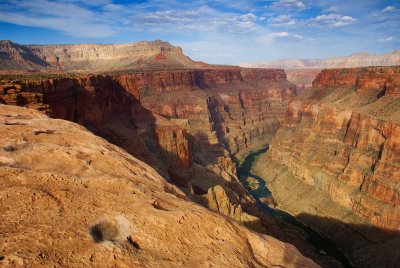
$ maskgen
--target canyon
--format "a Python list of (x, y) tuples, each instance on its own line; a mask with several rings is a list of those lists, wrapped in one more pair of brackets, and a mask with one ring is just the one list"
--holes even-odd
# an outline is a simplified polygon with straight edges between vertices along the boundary
[[(257, 160), (252, 171), (265, 181), (275, 200), (265, 199), (267, 203), (289, 212), (300, 222), (311, 227), (335, 243), (355, 267), (394, 266), (398, 262), (400, 214), (399, 207), (400, 67), (375, 67), (317, 70), (307, 70), (317, 76), (310, 88), (299, 83), (308, 83), (304, 77), (288, 72), (288, 76), (300, 82), (296, 85), (290, 82), (283, 69), (209, 65), (193, 61), (184, 55), (181, 49), (158, 40), (124, 45), (67, 45), (25, 46), (6, 41), (0, 42), (0, 99), (4, 130), (2, 160), (3, 196), (30, 194), (39, 204), (20, 204), (18, 211), (25, 215), (31, 209), (40, 213), (32, 221), (43, 227), (38, 234), (30, 234), (37, 243), (34, 250), (36, 257), (25, 248), (23, 254), (12, 253), (17, 245), (7, 241), (17, 240), (19, 231), (33, 229), (28, 220), (21, 222), (20, 230), (12, 228), (17, 212), (11, 216), (9, 199), (1, 197), (5, 227), (7, 247), (6, 261), (24, 263), (34, 261), (56, 265), (56, 256), (79, 259), (78, 265), (84, 266), (90, 261), (154, 267), (173, 263), (177, 266), (229, 266), (341, 267), (338, 261), (320, 252), (306, 241), (308, 236), (299, 229), (264, 211), (238, 176), (237, 167), (250, 152), (269, 144), (269, 150)], [(54, 250), (39, 254), (42, 245), (47, 250), (53, 239), (41, 239), (48, 231), (44, 226), (52, 226), (66, 214), (69, 220), (53, 232), (54, 238), (70, 237), (70, 244), (57, 244)], [(51, 198), (60, 213), (42, 222), (40, 216), (46, 213), (39, 203)], [(115, 226), (123, 228), (125, 236), (85, 246), (109, 236), (115, 237)], [(78, 250), (68, 255), (68, 249), (82, 243)], [(79, 239), (75, 240), (76, 233), (82, 234)], [(71, 232), (62, 233), (65, 227)]]
[(226, 190), (234, 192), (229, 196), (237, 196), (236, 201), (250, 199), (236, 177), (236, 166), (231, 157), (252, 149), (269, 139), (278, 127), (286, 112), (286, 106), (295, 95), (295, 87), (286, 80), (285, 73), (281, 70), (243, 69), (236, 68), (224, 69), (214, 69), (127, 73), (108, 75), (94, 75), (82, 74), (59, 78), (47, 78), (32, 76), (25, 76), (2, 80), (0, 101), (6, 104), (18, 105), (39, 110), (52, 117), (72, 121), (86, 126), (95, 133), (122, 147), (133, 155), (155, 167), (161, 175), (196, 194), (204, 194), (219, 181), (226, 186)]
[[(1, 76), (0, 103), (35, 109), (54, 118), (64, 119), (83, 125), (97, 135), (122, 148), (128, 153), (151, 166), (165, 181), (179, 187), (183, 196), (195, 202), (229, 217), (260, 233), (267, 234), (294, 245), (301, 250), (300, 256), (305, 255), (321, 265), (339, 267), (336, 261), (317, 252), (296, 234), (283, 232), (277, 221), (261, 212), (255, 201), (238, 179), (236, 169), (236, 158), (265, 142), (275, 132), (286, 112), (286, 108), (282, 104), (287, 104), (296, 94), (296, 88), (286, 80), (285, 74), (282, 70), (209, 67), (209, 69), (125, 72), (108, 74), (18, 74)], [(246, 265), (237, 263), (238, 268)]]
[(0, 219), (2, 223), (0, 229), (1, 265), (7, 267), (44, 266), (65, 267), (111, 266), (122, 267), (208, 267), (212, 265), (220, 267), (270, 267), (274, 266), (297, 267), (319, 267), (315, 263), (301, 255), (295, 247), (266, 235), (254, 233), (234, 221), (191, 202), (181, 190), (169, 183), (152, 168), (120, 148), (96, 136), (80, 125), (63, 120), (49, 118), (40, 112), (30, 109), (0, 104), (1, 141), (0, 162)]
[(400, 256), (397, 252), (400, 246), (399, 169), (400, 152), (399, 148), (400, 112), (400, 67), (371, 67), (369, 68), (357, 68), (324, 70), (318, 75), (313, 84), (313, 89), (307, 91), (289, 105), (287, 116), (270, 144), (268, 153), (262, 156), (254, 168), (256, 174), (265, 178), (280, 208), (288, 211), (300, 221), (316, 229), (338, 243), (356, 267), (376, 267), (380, 265), (395, 267), (400, 261)]

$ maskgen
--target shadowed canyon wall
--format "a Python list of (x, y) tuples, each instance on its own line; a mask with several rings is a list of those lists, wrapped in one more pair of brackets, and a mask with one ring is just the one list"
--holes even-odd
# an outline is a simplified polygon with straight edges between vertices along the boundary
[(80, 125), (63, 120), (52, 119), (32, 109), (0, 104), (0, 217), (0, 266), (5, 267), (172, 267), (208, 267), (212, 265), (219, 267), (319, 267), (316, 263), (305, 257), (293, 246), (266, 235), (253, 232), (229, 218), (213, 212), (190, 201), (181, 190), (167, 182), (152, 168), (120, 148), (95, 135)]
[[(0, 102), (37, 109), (53, 117), (69, 120), (86, 126), (95, 133), (123, 148), (129, 153), (151, 165), (164, 177), (179, 186), (196, 201), (201, 202), (216, 185), (221, 185), (226, 193), (218, 192), (223, 200), (228, 195), (233, 206), (239, 207), (238, 211), (254, 208), (255, 202), (238, 180), (236, 173), (236, 166), (231, 157), (238, 153), (254, 148), (265, 142), (274, 134), (285, 114), (289, 100), (293, 98), (296, 93), (293, 85), (287, 82), (285, 73), (281, 70), (267, 69), (243, 69), (232, 67), (197, 70), (163, 71), (128, 73), (105, 75), (55, 75), (17, 76), (10, 78), (4, 78), (0, 87)], [(236, 218), (252, 218), (249, 216), (235, 215)]]
[(125, 150), (130, 154), (148, 164), (167, 180), (178, 186), (193, 200), (209, 208), (243, 223), (247, 227), (262, 233), (267, 233), (281, 240), (295, 245), (305, 255), (325, 266), (338, 267), (338, 263), (331, 258), (320, 254), (298, 235), (298, 230), (287, 231), (294, 227), (285, 227), (285, 232), (274, 218), (262, 213), (253, 198), (239, 181), (236, 174), (235, 156), (259, 146), (270, 139), (283, 119), (288, 102), (296, 95), (294, 86), (287, 82), (285, 74), (282, 70), (262, 69), (217, 68), (215, 69), (143, 72), (106, 75), (90, 75), (80, 74), (15, 76), (3, 77), (0, 88), (0, 102), (36, 109), (53, 117), (65, 119), (84, 125), (93, 132)]
[[(399, 250), (400, 246), (400, 191), (400, 67), (373, 67), (367, 68), (335, 69), (322, 71), (315, 80), (312, 89), (304, 93), (289, 105), (287, 116), (270, 145), (270, 149), (257, 164), (256, 170), (259, 175), (266, 179), (277, 201), (281, 207), (334, 240), (342, 247), (356, 266), (363, 267), (372, 267), (381, 265), (394, 266), (400, 262)], [(313, 220), (313, 216), (330, 218), (331, 220)]]
[[(235, 161), (251, 150), (270, 142), (270, 150), (258, 163), (256, 169), (259, 175), (268, 180), (268, 184), (281, 207), (297, 216), (299, 220), (311, 226), (334, 240), (341, 246), (355, 265), (362, 267), (381, 263), (392, 264), (398, 262), (399, 256), (391, 251), (400, 247), (397, 232), (400, 225), (399, 200), (399, 125), (400, 121), (399, 67), (338, 69), (321, 71), (312, 87), (297, 98), (296, 88), (286, 80), (283, 70), (228, 68), (120, 73), (104, 75), (48, 75), (3, 77), (0, 88), (0, 102), (33, 108), (55, 117), (69, 120), (87, 126), (90, 130), (155, 168), (158, 173), (178, 186), (193, 200), (262, 232), (271, 227), (259, 212), (254, 200), (237, 178)], [(380, 257), (374, 258), (376, 251)]]

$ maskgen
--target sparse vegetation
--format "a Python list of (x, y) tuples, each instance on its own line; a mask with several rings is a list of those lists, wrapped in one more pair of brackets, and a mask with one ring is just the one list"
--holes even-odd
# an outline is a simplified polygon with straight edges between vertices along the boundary
[(119, 225), (117, 220), (113, 219), (106, 219), (108, 220), (103, 220), (96, 224), (91, 228), (91, 233), (93, 237), (93, 239), (97, 242), (110, 241), (114, 241), (119, 234)]
[(12, 152), (16, 151), (16, 147), (15, 146), (11, 144), (8, 144), (4, 146), (3, 149), (4, 151), (8, 152)]

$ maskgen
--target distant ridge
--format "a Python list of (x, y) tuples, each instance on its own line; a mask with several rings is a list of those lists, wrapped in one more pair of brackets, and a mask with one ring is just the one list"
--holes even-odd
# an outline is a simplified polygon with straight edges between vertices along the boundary
[(312, 87), (312, 83), (316, 76), (322, 69), (337, 68), (350, 68), (357, 67), (380, 66), (393, 66), (400, 65), (400, 50), (395, 50), (385, 54), (371, 54), (367, 52), (360, 52), (354, 53), (348, 56), (336, 57), (325, 59), (292, 59), (282, 60), (266, 61), (238, 64), (242, 67), (259, 68), (274, 68), (285, 69), (288, 81), (295, 84), (300, 89), (304, 89)]
[(292, 59), (282, 60), (264, 61), (249, 63), (243, 63), (239, 66), (246, 67), (261, 67), (291, 69), (313, 69), (336, 68), (343, 68), (375, 66), (391, 66), (400, 65), (400, 50), (395, 50), (385, 54), (373, 54), (366, 52), (362, 52), (354, 53), (348, 56), (336, 57), (324, 59)]
[(39, 71), (43, 72), (64, 71), (99, 71), (122, 70), (137, 69), (180, 68), (192, 68), (198, 65), (204, 66), (204, 63), (198, 63), (193, 61), (183, 53), (181, 48), (160, 40), (150, 41), (145, 41), (123, 44), (67, 44), (59, 45), (55, 44), (45, 45), (21, 45), (8, 40), (2, 40), (0, 43), (0, 71)]

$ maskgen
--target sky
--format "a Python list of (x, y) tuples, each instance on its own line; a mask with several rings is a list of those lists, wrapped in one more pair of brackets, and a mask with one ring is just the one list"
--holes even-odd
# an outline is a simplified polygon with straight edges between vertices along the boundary
[(114, 43), (124, 43), (160, 39), (182, 47), (185, 54), (196, 60), (219, 64), (234, 64), (267, 60), (300, 58), (309, 59), (348, 55), (357, 52), (384, 53), (400, 48), (400, 0), (379, 1), (375, 0), (267, 0), (263, 1), (243, 0), (194, 0), (188, 1), (166, 0), (150, 0), (134, 1), (112, 0), (0, 0), (0, 40), (9, 40), (22, 44)]

